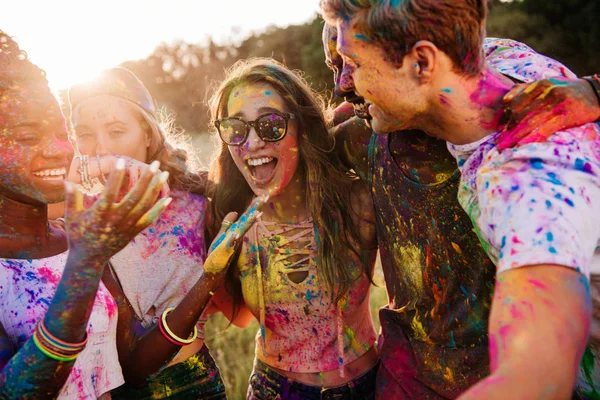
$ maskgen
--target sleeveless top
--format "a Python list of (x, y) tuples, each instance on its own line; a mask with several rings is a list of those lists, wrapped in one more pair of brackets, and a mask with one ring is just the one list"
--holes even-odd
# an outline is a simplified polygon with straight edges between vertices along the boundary
[[(68, 251), (51, 257), (30, 260), (10, 259), (0, 258), (0, 321), (5, 329), (9, 339), (16, 348), (20, 348), (32, 335), (36, 325), (44, 316), (53, 298), (65, 267)], [(88, 343), (76, 360), (67, 381), (58, 395), (58, 399), (95, 399), (124, 383), (116, 346), (117, 310), (116, 303), (104, 285), (100, 283), (87, 328)]]
[[(471, 221), (456, 199), (460, 175), (457, 169), (448, 179), (439, 183), (422, 184), (409, 179), (395, 161), (389, 148), (390, 134), (373, 134), (369, 147), (369, 174), (376, 214), (378, 242), (389, 301), (389, 305), (380, 310), (382, 333), (380, 353), (381, 362), (401, 383), (404, 377), (415, 378), (422, 388), (415, 391), (434, 392), (443, 397), (453, 398), (489, 373), (487, 326), (494, 282), (495, 267), (487, 257), (473, 229)], [(412, 132), (391, 134), (426, 135)], [(423, 140), (439, 140), (424, 136)], [(447, 151), (444, 147), (434, 146), (442, 151)]]
[[(336, 305), (326, 284), (318, 278), (315, 236), (312, 218), (297, 224), (282, 224), (263, 221), (259, 218), (244, 237), (244, 246), (238, 263), (244, 301), (261, 324), (256, 341), (256, 355), (259, 360), (272, 367), (292, 372), (307, 373), (323, 372), (339, 369), (343, 375), (342, 367), (360, 357), (374, 345), (376, 336), (369, 310), (370, 282), (364, 274), (356, 279), (345, 296)], [(305, 279), (293, 278), (294, 273)]]
[[(207, 201), (204, 197), (184, 191), (171, 191), (173, 201), (156, 222), (136, 236), (125, 248), (111, 258), (111, 263), (125, 295), (131, 304), (143, 326), (148, 327), (155, 324), (163, 311), (178, 304), (195, 284), (203, 273), (203, 264), (206, 257), (206, 249), (204, 233), (204, 223)], [(199, 337), (203, 337), (203, 323), (198, 323)]]

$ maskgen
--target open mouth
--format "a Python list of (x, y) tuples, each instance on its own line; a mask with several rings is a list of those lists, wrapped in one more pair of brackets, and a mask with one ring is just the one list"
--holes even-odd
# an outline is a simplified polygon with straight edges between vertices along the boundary
[(43, 180), (48, 181), (63, 181), (66, 177), (66, 168), (57, 168), (55, 169), (46, 169), (33, 172), (33, 175)]
[(261, 157), (259, 158), (248, 158), (246, 162), (253, 179), (256, 184), (262, 185), (266, 184), (272, 180), (275, 174), (278, 159), (273, 157)]
[(355, 94), (345, 97), (345, 100), (353, 105), (355, 115), (359, 118), (368, 120), (372, 118), (368, 110), (368, 104), (365, 103), (364, 98), (360, 97)]

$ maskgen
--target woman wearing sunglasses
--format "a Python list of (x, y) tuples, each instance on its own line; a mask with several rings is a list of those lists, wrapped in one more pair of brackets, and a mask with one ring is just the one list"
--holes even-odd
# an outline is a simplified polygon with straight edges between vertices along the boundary
[[(126, 159), (131, 180), (154, 163), (169, 172), (168, 184), (173, 201), (157, 222), (142, 232), (121, 251), (111, 258), (104, 280), (119, 305), (118, 346), (126, 384), (111, 393), (114, 399), (216, 399), (225, 398), (225, 388), (218, 369), (204, 342), (202, 313), (211, 297), (223, 280), (233, 237), (244, 232), (245, 223), (235, 225), (213, 256), (208, 258), (204, 231), (207, 199), (202, 195), (205, 183), (200, 177), (192, 173), (188, 155), (181, 143), (177, 142), (169, 125), (161, 124), (152, 98), (142, 82), (131, 72), (121, 67), (105, 70), (97, 79), (73, 86), (69, 92), (74, 139), (81, 156), (72, 164), (70, 178), (90, 188), (104, 179), (103, 175), (110, 171), (118, 159)], [(251, 224), (259, 205), (255, 203), (244, 219)], [(168, 367), (147, 381), (148, 376), (167, 363)], [(223, 220), (226, 225), (236, 219), (234, 214)]]
[(378, 356), (375, 346), (375, 333), (369, 311), (369, 292), (377, 245), (375, 236), (372, 204), (365, 186), (343, 168), (333, 151), (334, 139), (329, 135), (323, 113), (324, 103), (302, 79), (274, 60), (254, 59), (235, 63), (210, 100), (211, 116), (223, 144), (209, 175), (216, 185), (212, 204), (218, 221), (231, 211), (241, 211), (257, 196), (268, 194), (270, 199), (263, 209), (263, 213), (245, 235), (234, 272), (245, 304), (261, 324), (256, 340), (256, 359), (248, 393), (248, 399), (298, 399), (347, 398), (368, 399), (373, 397)]

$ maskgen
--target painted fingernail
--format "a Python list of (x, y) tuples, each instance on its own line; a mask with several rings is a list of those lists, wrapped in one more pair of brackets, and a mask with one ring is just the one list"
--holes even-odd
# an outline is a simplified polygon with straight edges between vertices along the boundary
[(160, 200), (163, 201), (163, 205), (165, 208), (169, 206), (167, 205), (170, 205), (173, 199), (171, 198), (173, 197), (170, 197), (166, 198)]
[(263, 214), (263, 212), (259, 212), (258, 214), (257, 212), (255, 219), (259, 219)]
[(159, 182), (162, 184), (166, 182), (168, 180), (169, 176), (169, 172), (167, 171), (163, 171), (159, 176)]
[(150, 164), (149, 169), (150, 172), (155, 173), (158, 171), (160, 164), (160, 163), (157, 159)]
[(123, 158), (119, 158), (116, 163), (115, 165), (115, 169), (118, 170), (124, 170), (126, 164), (124, 159)]

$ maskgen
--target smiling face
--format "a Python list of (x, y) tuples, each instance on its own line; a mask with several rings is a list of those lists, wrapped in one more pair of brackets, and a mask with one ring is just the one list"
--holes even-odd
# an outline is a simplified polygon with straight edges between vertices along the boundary
[(73, 148), (68, 139), (65, 121), (57, 101), (48, 88), (41, 85), (37, 87), (15, 86), (2, 93), (0, 100), (0, 169), (2, 173), (0, 177), (0, 190), (3, 196), (19, 202), (31, 204), (61, 202), (64, 198), (64, 189), (63, 182), (73, 156)]
[(338, 35), (336, 27), (324, 23), (322, 38), (324, 53), (327, 66), (331, 69), (334, 75), (334, 92), (337, 96), (342, 97), (348, 102), (352, 104), (356, 116), (367, 121), (371, 119), (367, 107), (363, 98), (357, 95), (352, 89), (352, 85), (340, 79), (348, 77), (342, 75), (343, 65), (343, 59), (338, 53), (336, 48)]
[(337, 50), (343, 60), (343, 69), (339, 80), (346, 85), (343, 89), (348, 91), (352, 90), (364, 98), (368, 105), (368, 111), (372, 118), (371, 125), (376, 132), (388, 132), (411, 127), (410, 121), (424, 109), (426, 98), (422, 92), (422, 88), (418, 83), (415, 72), (418, 68), (409, 55), (405, 56), (401, 67), (392, 62), (382, 48), (375, 41), (370, 39), (355, 27), (352, 21), (343, 21), (338, 24)]
[(126, 156), (142, 162), (147, 162), (147, 153), (150, 142), (150, 136), (141, 124), (141, 116), (134, 106), (127, 101), (111, 95), (100, 95), (84, 101), (76, 108), (73, 117), (73, 124), (75, 131), (77, 147), (82, 154), (89, 155), (103, 155), (112, 154)]
[[(260, 195), (269, 194), (272, 198), (282, 191), (288, 184), (298, 169), (299, 159), (298, 137), (299, 133), (297, 122), (293, 119), (288, 122), (287, 134), (280, 141), (274, 142), (264, 142), (252, 126), (247, 139), (241, 146), (229, 146), (229, 151), (236, 165), (255, 194)], [(288, 112), (283, 99), (271, 85), (263, 83), (237, 85), (232, 91), (227, 103), (227, 117), (239, 117), (247, 121), (253, 121), (259, 116), (269, 112), (284, 113)]]

